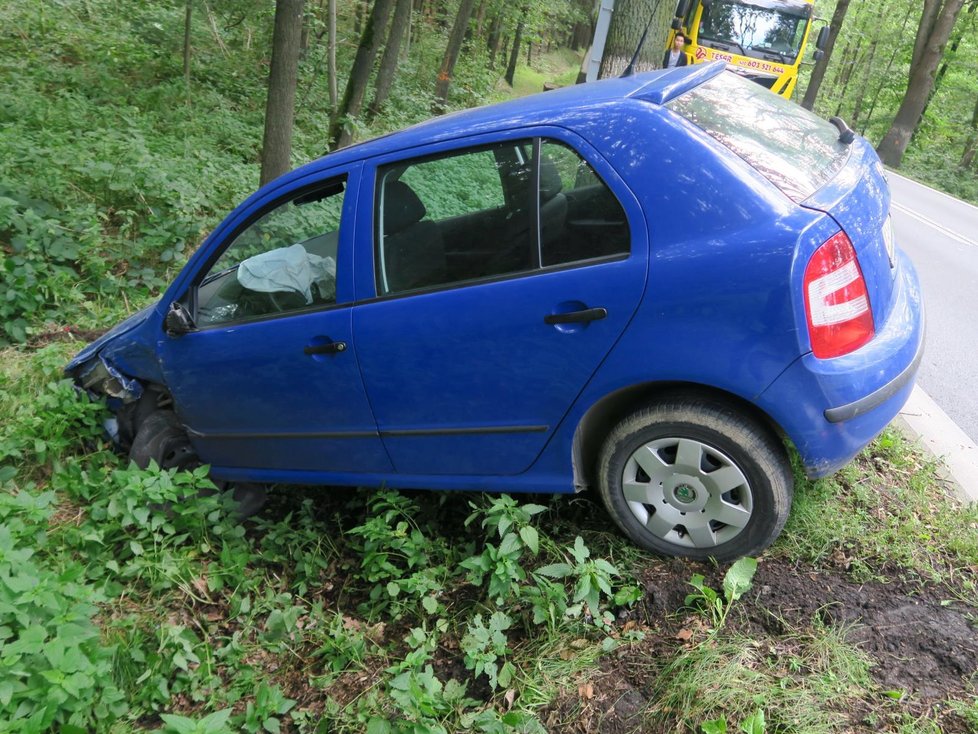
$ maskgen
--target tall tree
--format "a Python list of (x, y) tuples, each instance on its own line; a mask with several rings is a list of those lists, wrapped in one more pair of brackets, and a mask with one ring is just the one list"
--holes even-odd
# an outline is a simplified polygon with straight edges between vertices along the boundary
[(521, 9), (521, 14), (517, 24), (514, 36), (513, 43), (505, 76), (507, 83), (512, 87), (514, 83), (516, 68), (519, 56), (519, 51), (525, 26), (528, 8), (525, 4)]
[(336, 0), (328, 0), (327, 7), (327, 75), (328, 91), (330, 106), (330, 115), (335, 116), (338, 102), (338, 93), (336, 59), (337, 36), (336, 31), (337, 18), (336, 5)]
[(192, 0), (187, 0), (185, 10), (184, 36), (183, 51), (183, 69), (186, 89), (189, 95), (191, 84), (191, 28), (193, 3)]
[(367, 116), (368, 120), (373, 119), (380, 111), (387, 99), (394, 79), (399, 58), (402, 42), (410, 28), (412, 8), (412, 0), (396, 0), (396, 6), (387, 41), (377, 74), (373, 99), (368, 108)]
[(354, 61), (345, 89), (343, 97), (331, 119), (328, 134), (328, 145), (330, 149), (344, 147), (352, 141), (352, 135), (348, 127), (344, 123), (348, 117), (355, 117), (360, 113), (375, 58), (384, 39), (384, 32), (395, 0), (376, 0), (372, 11), (363, 22), (363, 29)]
[(957, 166), (959, 170), (964, 171), (970, 169), (973, 164), (978, 146), (978, 100), (976, 103), (971, 121), (969, 134), (960, 160)]
[[(963, 24), (959, 23), (954, 37), (947, 52), (944, 56), (939, 69), (936, 75), (934, 84), (928, 96), (928, 98), (917, 124), (918, 129), (924, 116), (926, 115), (927, 109), (940, 87), (941, 83), (944, 78), (965, 34), (965, 29), (960, 27)], [(978, 9), (978, 0), (971, 0), (968, 4), (966, 12), (969, 18), (968, 29), (972, 26), (976, 9)]]
[(444, 112), (445, 106), (454, 68), (467, 30), (474, 4), (474, 0), (461, 0), (455, 20), (436, 80), (434, 101), (432, 107), (432, 113), (439, 114)]
[[(909, 83), (899, 109), (890, 128), (876, 150), (885, 164), (895, 168), (899, 167), (911, 137), (917, 125), (934, 83), (936, 72), (952, 30), (965, 0), (924, 0), (925, 6), (914, 50), (914, 61), (911, 65)], [(930, 31), (925, 33), (925, 24)]]
[(802, 107), (812, 110), (831, 58), (833, 49), (842, 27), (851, 0), (839, 0), (834, 11), (829, 27), (829, 31), (822, 57), (815, 63), (802, 103)]
[(261, 163), (260, 181), (262, 185), (288, 171), (291, 166), (291, 150), (298, 62), (303, 13), (304, 0), (276, 0), (276, 6)]
[[(874, 95), (867, 115), (860, 128), (860, 133), (864, 135), (866, 129), (870, 123), (884, 87), (889, 82), (891, 78), (890, 74), (897, 55), (901, 49), (899, 43), (891, 43), (892, 47), (889, 59), (883, 73), (878, 75), (878, 81)], [(914, 8), (913, 4), (909, 4), (897, 37), (902, 39)]]
[(633, 68), (636, 72), (655, 68), (661, 63), (671, 20), (676, 6), (671, 0), (629, 0), (616, 3), (611, 19), (598, 78), (604, 78), (620, 76), (634, 56), (639, 43), (647, 27), (649, 33)]

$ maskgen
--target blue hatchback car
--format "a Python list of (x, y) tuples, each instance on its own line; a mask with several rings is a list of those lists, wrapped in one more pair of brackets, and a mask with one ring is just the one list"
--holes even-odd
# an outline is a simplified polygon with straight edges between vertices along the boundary
[(217, 480), (245, 484), (281, 483), (551, 493), (597, 489), (612, 519), (636, 544), (663, 554), (724, 560), (761, 551), (777, 537), (789, 513), (793, 484), (786, 444), (794, 445), (810, 476), (826, 475), (844, 465), (896, 415), (911, 391), (923, 344), (921, 300), (914, 268), (893, 244), (885, 173), (870, 144), (712, 63), (599, 82), (451, 115), (327, 155), (266, 185), (235, 209), (204, 242), (158, 303), (131, 317), (77, 355), (67, 368), (80, 387), (107, 398), (117, 417), (119, 442), (138, 463), (177, 466), (206, 462)]

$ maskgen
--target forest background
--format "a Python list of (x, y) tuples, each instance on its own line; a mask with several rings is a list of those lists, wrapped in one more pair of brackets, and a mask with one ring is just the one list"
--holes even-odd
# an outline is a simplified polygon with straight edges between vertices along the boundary
[[(322, 154), (329, 148), (394, 130), (442, 112), (576, 82), (580, 60), (593, 35), (595, 0), (512, 3), (499, 0), (277, 0), (215, 0), (30, 2), (0, 7), (3, 76), (0, 80), (0, 231), (7, 232), (0, 292), (0, 342), (21, 343), (47, 319), (79, 328), (94, 328), (89, 300), (124, 290), (123, 300), (160, 289), (218, 219), (259, 183)], [(978, 201), (975, 152), (978, 141), (978, 0), (882, 0), (872, 3), (819, 0), (816, 15), (832, 22), (833, 46), (810, 87), (811, 64), (805, 65), (797, 96), (819, 89), (813, 108), (824, 117), (838, 115), (878, 145), (903, 116), (907, 150), (886, 158), (908, 175), (967, 200)], [(615, 57), (630, 57), (646, 27), (650, 30), (638, 68), (652, 68), (659, 62), (674, 9), (671, 0), (621, 0), (614, 16), (603, 66), (607, 74)], [(920, 113), (905, 108), (909, 87), (922, 100)]]
[[(812, 484), (797, 471), (795, 507), (783, 537), (760, 561), (756, 594), (745, 596), (754, 572), (664, 561), (642, 553), (612, 532), (602, 511), (585, 496), (544, 505), (467, 495), (281, 490), (263, 516), (242, 527), (215, 496), (198, 497), (207, 471), (172, 473), (127, 467), (102, 436), (103, 408), (76, 395), (61, 368), (82, 343), (152, 301), (221, 218), (264, 178), (322, 155), (327, 148), (378, 135), (441, 113), (575, 82), (593, 28), (594, 0), (513, 3), (494, 0), (23, 0), (0, 4), (0, 677), (0, 732), (353, 732), (726, 731), (974, 731), (978, 726), (973, 654), (978, 564), (978, 510), (953, 506), (929, 466), (889, 432), (839, 476)], [(819, 115), (840, 115), (877, 145), (890, 133), (912, 89), (930, 103), (912, 119), (901, 171), (970, 201), (978, 201), (974, 154), (978, 131), (978, 0), (888, 0), (847, 4), (817, 0), (817, 15), (834, 21), (838, 36), (813, 105)], [(650, 33), (639, 65), (652, 67), (662, 58), (673, 0), (619, 0), (608, 53), (629, 57), (647, 25)], [(862, 647), (848, 638), (855, 620), (846, 610), (863, 612)]]

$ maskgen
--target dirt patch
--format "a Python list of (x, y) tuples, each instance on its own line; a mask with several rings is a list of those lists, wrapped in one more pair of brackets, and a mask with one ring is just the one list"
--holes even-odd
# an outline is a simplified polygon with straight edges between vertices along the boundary
[(923, 700), (941, 700), (948, 694), (969, 690), (969, 680), (978, 670), (978, 632), (966, 606), (901, 583), (886, 584), (874, 583), (856, 584), (840, 577), (821, 573), (800, 573), (795, 569), (779, 564), (761, 564), (749, 598), (754, 603), (742, 605), (748, 627), (760, 628), (772, 634), (784, 634), (784, 624), (804, 628), (817, 618), (828, 624), (852, 626), (847, 639), (872, 657), (877, 663), (872, 672), (877, 681), (885, 688), (902, 690), (916, 695)]
[[(843, 570), (804, 571), (777, 559), (762, 560), (750, 592), (739, 601), (727, 621), (726, 633), (739, 633), (773, 647), (820, 624), (846, 628), (846, 640), (866, 653), (875, 663), (871, 672), (880, 689), (879, 702), (859, 701), (845, 714), (849, 719), (844, 731), (865, 732), (885, 730), (878, 717), (887, 700), (881, 691), (902, 691), (906, 696), (904, 710), (937, 718), (943, 732), (970, 732), (966, 723), (941, 707), (949, 696), (968, 697), (978, 674), (978, 631), (974, 609), (908, 583), (855, 583), (846, 578)], [(722, 589), (722, 572), (710, 567), (679, 561), (667, 561), (644, 570), (640, 579), (645, 594), (625, 618), (647, 632), (644, 641), (618, 654), (602, 657), (601, 671), (573, 690), (564, 690), (544, 712), (544, 720), (553, 732), (649, 732), (643, 715), (664, 665), (680, 653), (690, 638), (703, 638), (703, 615), (682, 613), (686, 597), (692, 590), (687, 581), (693, 573), (702, 573), (713, 588)]]

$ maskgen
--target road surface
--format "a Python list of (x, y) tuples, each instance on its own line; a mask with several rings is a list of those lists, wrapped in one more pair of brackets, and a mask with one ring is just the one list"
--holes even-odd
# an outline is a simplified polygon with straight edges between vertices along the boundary
[(926, 347), (917, 382), (974, 443), (978, 443), (978, 208), (931, 189), (892, 172), (887, 172), (893, 197), (891, 211), (896, 242), (912, 259), (919, 273), (926, 311)]

